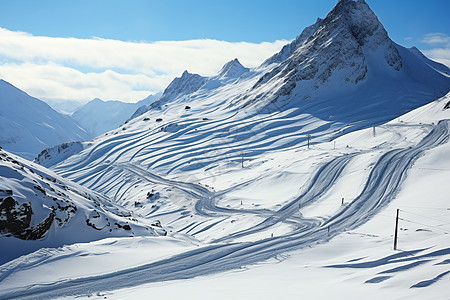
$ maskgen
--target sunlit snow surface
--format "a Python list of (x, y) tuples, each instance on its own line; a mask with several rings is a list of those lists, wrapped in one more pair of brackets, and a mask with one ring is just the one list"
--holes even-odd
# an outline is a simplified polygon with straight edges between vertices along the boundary
[[(54, 172), (121, 205), (142, 220), (149, 219), (168, 235), (160, 237), (114, 237), (52, 249), (41, 249), (0, 266), (0, 297), (43, 299), (60, 297), (198, 299), (316, 298), (446, 298), (449, 279), (448, 202), (450, 109), (443, 110), (450, 98), (447, 94), (450, 83), (447, 68), (430, 61), (415, 50), (395, 45), (363, 1), (342, 0), (327, 18), (306, 29), (295, 41), (258, 68), (247, 70), (236, 60), (229, 62), (217, 76), (207, 78), (185, 72), (171, 83), (159, 101), (140, 111), (127, 124), (96, 138), (70, 157), (51, 157), (47, 162)], [(399, 249), (394, 251), (392, 245), (395, 211), (400, 208)]]
[[(148, 173), (147, 180), (164, 191), (164, 186), (186, 193), (158, 216), (163, 226), (176, 228), (198, 239), (184, 242), (172, 237), (144, 238), (114, 238), (93, 243), (68, 246), (53, 250), (42, 250), (3, 265), (1, 287), (4, 295), (25, 295), (28, 288), (33, 286), (31, 298), (81, 294), (102, 298), (144, 298), (149, 294), (166, 298), (208, 299), (213, 291), (219, 292), (218, 298), (242, 296), (249, 299), (268, 298), (274, 296), (293, 297), (300, 292), (311, 297), (346, 296), (351, 289), (353, 294), (375, 299), (384, 296), (438, 299), (445, 296), (450, 253), (448, 239), (448, 180), (449, 164), (448, 122), (439, 120), (450, 119), (450, 111), (442, 109), (450, 97), (445, 97), (375, 129), (375, 137), (372, 128), (347, 134), (333, 142), (319, 143), (312, 146), (266, 154), (256, 161), (244, 161), (244, 168), (238, 163), (222, 174), (206, 174), (195, 184), (167, 181)], [(374, 169), (390, 152), (403, 151), (399, 161), (417, 149), (407, 170), (401, 164), (389, 170), (389, 163), (382, 166), (390, 171), (380, 178), (390, 178), (397, 174), (408, 177), (394, 194), (377, 194), (381, 183), (376, 183), (377, 199), (368, 200), (361, 206), (358, 202)], [(338, 159), (341, 170), (332, 168), (326, 172), (339, 172), (333, 185), (311, 202), (302, 203), (302, 195), (324, 185), (329, 176), (311, 189), (311, 179), (307, 174), (315, 174), (324, 164)], [(399, 251), (391, 250), (395, 208), (401, 208)], [(187, 215), (189, 197), (201, 196), (196, 209)], [(232, 271), (229, 266), (247, 265), (248, 271)], [(143, 179), (146, 171), (136, 167), (129, 167), (130, 174), (142, 172)], [(191, 278), (187, 280), (156, 283), (161, 280)], [(231, 271), (219, 274), (196, 277), (227, 270)], [(339, 214), (352, 213), (339, 221)], [(258, 229), (246, 235), (253, 227)], [(327, 289), (318, 288), (326, 283)], [(351, 159), (339, 161), (343, 156)], [(215, 243), (221, 237), (223, 242)]]

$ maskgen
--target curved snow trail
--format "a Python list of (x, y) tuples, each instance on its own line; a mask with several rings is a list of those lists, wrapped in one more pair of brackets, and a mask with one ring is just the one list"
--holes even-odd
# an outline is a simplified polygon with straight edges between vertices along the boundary
[[(224, 193), (223, 191), (217, 192), (211, 191), (207, 188), (201, 185), (189, 182), (177, 181), (164, 178), (138, 166), (133, 164), (117, 164), (113, 167), (128, 171), (151, 183), (157, 183), (169, 186), (178, 189), (187, 194), (197, 199), (195, 206), (196, 212), (200, 215), (210, 217), (214, 216), (217, 217), (217, 213), (231, 214), (236, 213), (262, 214), (266, 215), (273, 214), (273, 211), (266, 209), (235, 209), (220, 207), (215, 204), (215, 199)], [(236, 188), (247, 183), (245, 182), (233, 187)]]
[[(106, 290), (112, 287), (116, 289), (130, 287), (152, 282), (189, 278), (229, 270), (268, 259), (284, 252), (295, 250), (310, 244), (328, 240), (345, 230), (353, 229), (366, 222), (393, 199), (413, 162), (425, 151), (444, 143), (449, 139), (449, 120), (443, 120), (438, 123), (428, 135), (414, 147), (393, 150), (388, 152), (380, 158), (373, 168), (362, 192), (357, 198), (323, 224), (305, 231), (301, 230), (277, 237), (265, 239), (254, 242), (219, 244), (213, 244), (183, 253), (152, 263), (104, 275), (73, 279), (42, 285), (34, 285), (25, 287), (19, 290), (0, 292), (0, 298), (45, 299), (66, 296), (87, 295)], [(327, 232), (330, 225), (330, 233)]]
[[(284, 221), (292, 216), (299, 211), (301, 207), (304, 207), (312, 203), (317, 200), (331, 188), (342, 172), (345, 167), (356, 154), (351, 154), (338, 157), (320, 167), (308, 185), (305, 192), (285, 205), (277, 211), (260, 223), (250, 228), (240, 231), (234, 233), (219, 239), (215, 240), (215, 242), (222, 242), (230, 239), (244, 236), (262, 231), (272, 226)], [(305, 230), (319, 224), (319, 221), (314, 222), (309, 219), (305, 219), (301, 218), (300, 221), (305, 221), (309, 220), (310, 225), (302, 230)]]

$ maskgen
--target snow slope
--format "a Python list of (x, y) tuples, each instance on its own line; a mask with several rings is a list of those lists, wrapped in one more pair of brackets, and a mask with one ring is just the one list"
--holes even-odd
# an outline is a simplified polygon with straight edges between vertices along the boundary
[[(252, 163), (243, 170), (237, 169), (228, 177), (204, 178), (203, 187), (213, 183), (229, 187), (215, 192), (212, 201), (200, 211), (208, 213), (208, 221), (200, 223), (191, 235), (199, 240), (198, 247), (182, 241), (174, 248), (174, 240), (150, 240), (120, 239), (66, 247), (50, 252), (41, 251), (18, 259), (2, 266), (2, 297), (16, 297), (38, 299), (80, 295), (122, 299), (129, 298), (145, 298), (150, 293), (169, 299), (176, 299), (192, 291), (197, 299), (209, 299), (213, 291), (221, 291), (226, 283), (227, 290), (214, 296), (220, 299), (226, 299), (231, 296), (255, 299), (259, 297), (268, 298), (277, 295), (288, 298), (300, 293), (320, 299), (328, 298), (332, 294), (342, 297), (360, 295), (373, 300), (383, 296), (395, 299), (407, 299), (416, 298), (441, 299), (447, 295), (446, 283), (448, 279), (446, 267), (449, 259), (447, 198), (448, 160), (450, 125), (450, 110), (442, 110), (450, 95), (377, 128), (374, 137), (372, 128), (344, 135), (336, 140), (336, 146), (325, 143), (315, 144), (311, 149), (291, 150), (263, 155), (263, 163)], [(392, 251), (393, 211), (399, 206), (402, 211), (399, 251)], [(272, 184), (271, 194), (264, 190), (248, 203), (248, 198), (257, 186), (263, 169)], [(277, 192), (273, 187), (290, 190), (291, 183), (289, 176), (297, 177), (299, 191), (287, 195), (287, 201), (281, 198), (272, 199)], [(86, 272), (69, 266), (82, 264), (83, 256), (93, 256), (99, 261), (95, 270), (86, 266)], [(172, 187), (184, 189), (187, 194), (204, 191), (200, 185), (172, 183)], [(114, 269), (107, 263), (131, 253), (143, 253), (130, 259), (128, 264), (116, 263)], [(172, 215), (178, 215), (171, 227), (183, 220), (183, 213), (173, 212), (159, 215), (164, 224)], [(171, 255), (149, 254), (153, 246), (169, 247)], [(56, 274), (37, 278), (34, 274), (41, 274), (45, 268), (57, 269)], [(218, 242), (215, 238), (225, 234), (229, 242)], [(238, 268), (247, 265), (250, 270), (222, 272)], [(193, 279), (153, 284), (148, 283), (187, 278)], [(431, 192), (435, 195), (424, 203), (423, 196)], [(312, 178), (307, 171), (312, 165), (314, 170)], [(198, 195), (198, 203), (208, 200)], [(235, 200), (236, 196), (244, 201), (244, 205)], [(322, 289), (324, 279), (329, 289)], [(343, 206), (340, 200), (342, 195), (346, 199)], [(230, 188), (230, 176), (235, 185)], [(245, 225), (251, 230), (241, 231)], [(269, 167), (272, 162), (280, 167)], [(36, 264), (36, 259), (45, 263)]]
[(32, 97), (12, 85), (4, 80), (0, 80), (0, 146), (7, 150), (26, 158), (32, 159), (45, 148), (69, 141), (82, 141), (90, 138), (90, 135), (68, 116), (58, 113), (41, 100)]
[(38, 165), (32, 163), (0, 149), (0, 246), (1, 250), (0, 263), (4, 263), (21, 255), (26, 254), (45, 247), (57, 247), (78, 242), (84, 242), (117, 236), (153, 235), (164, 234), (164, 229), (153, 229), (148, 221), (143, 223), (134, 217), (133, 213), (114, 204), (106, 197), (75, 184)]
[[(141, 110), (126, 124), (95, 139), (81, 151), (62, 161), (54, 160), (52, 171), (106, 196), (142, 218), (157, 218), (164, 228), (177, 233), (182, 242), (169, 255), (130, 259), (129, 264), (117, 263), (116, 267), (87, 268), (86, 273), (63, 271), (38, 279), (34, 275), (49, 267), (59, 270), (61, 266), (82, 263), (75, 252), (76, 246), (63, 248), (56, 256), (69, 258), (52, 260), (53, 254), (38, 253), (50, 262), (42, 267), (27, 263), (33, 253), (3, 265), (0, 296), (38, 299), (87, 296), (127, 298), (132, 296), (164, 295), (169, 298), (191, 297), (184, 292), (204, 285), (220, 291), (222, 279), (231, 284), (247, 279), (257, 286), (250, 276), (266, 276), (273, 271), (298, 280), (306, 280), (305, 288), (310, 294), (326, 292), (316, 281), (324, 273), (332, 290), (344, 296), (340, 284), (370, 298), (379, 298), (391, 290), (397, 299), (401, 295), (445, 297), (446, 293), (441, 281), (448, 280), (445, 268), (450, 258), (448, 240), (435, 232), (448, 223), (446, 212), (448, 169), (450, 110), (443, 109), (450, 100), (448, 93), (450, 83), (446, 66), (432, 63), (412, 49), (406, 49), (392, 42), (376, 17), (364, 1), (341, 0), (326, 18), (309, 27), (292, 43), (257, 68), (248, 70), (235, 61), (227, 63), (218, 75), (208, 78), (186, 72), (170, 84), (159, 101)], [(434, 223), (403, 217), (407, 220), (417, 222), (402, 245), (406, 251), (391, 251), (392, 226), (386, 230), (386, 217), (391, 223), (394, 210), (400, 205), (423, 218), (434, 218)], [(122, 245), (112, 251), (104, 254), (98, 248), (111, 249), (107, 241), (81, 245), (83, 252), (97, 255), (101, 265), (128, 251), (134, 241), (117, 238), (110, 242)], [(271, 298), (270, 276), (260, 294), (244, 287), (239, 289), (251, 297)], [(172, 244), (172, 240), (155, 240), (143, 238), (142, 253), (153, 244)], [(294, 282), (275, 279), (286, 294), (293, 296)], [(236, 270), (251, 268), (249, 272), (235, 278)], [(440, 175), (421, 180), (435, 168)], [(348, 244), (360, 242), (362, 246), (350, 250)], [(428, 208), (437, 209), (436, 215), (423, 213)], [(433, 192), (434, 196), (423, 203), (423, 196)], [(229, 294), (213, 294), (214, 298), (226, 298)], [(286, 263), (279, 267), (273, 262), (285, 259)], [(303, 269), (311, 265), (312, 272)], [(211, 299), (211, 293), (201, 297)]]
[(139, 107), (148, 105), (153, 102), (159, 99), (160, 94), (154, 94), (156, 95), (151, 95), (144, 99), (136, 103), (127, 103), (119, 101), (104, 101), (97, 98), (91, 101), (79, 108), (70, 115), (94, 137), (102, 134), (118, 127), (128, 120)]

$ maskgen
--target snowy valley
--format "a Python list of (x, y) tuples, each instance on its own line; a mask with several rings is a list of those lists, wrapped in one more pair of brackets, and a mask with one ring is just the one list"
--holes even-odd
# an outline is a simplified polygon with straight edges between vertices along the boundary
[[(316, 299), (342, 298), (393, 299), (442, 299), (448, 297), (450, 250), (450, 210), (448, 181), (450, 177), (450, 69), (425, 57), (417, 48), (404, 48), (393, 41), (365, 1), (340, 0), (329, 14), (304, 30), (296, 39), (255, 68), (245, 68), (237, 58), (230, 61), (215, 76), (206, 77), (186, 71), (172, 81), (158, 100), (140, 107), (126, 122), (112, 123), (120, 126), (83, 143), (71, 136), (44, 151), (32, 162), (2, 149), (0, 155), (0, 298), (41, 299), (57, 298), (140, 299), (151, 297), (166, 299), (262, 299), (306, 297)], [(396, 213), (399, 217), (397, 250), (392, 248)]]

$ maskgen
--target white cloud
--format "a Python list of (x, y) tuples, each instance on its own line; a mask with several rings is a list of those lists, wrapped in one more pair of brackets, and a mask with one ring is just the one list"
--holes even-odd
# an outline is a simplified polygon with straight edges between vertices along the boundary
[(427, 33), (422, 41), (422, 42), (428, 44), (442, 44), (448, 46), (446, 47), (450, 46), (450, 37), (443, 33), (429, 33), (428, 35)]
[(430, 33), (425, 35), (424, 39), (422, 41), (423, 43), (435, 46), (440, 46), (437, 48), (429, 49), (422, 52), (428, 57), (436, 61), (446, 65), (450, 68), (450, 37), (445, 34), (441, 33)]
[(235, 43), (208, 39), (200, 40), (144, 42), (128, 42), (96, 38), (88, 39), (44, 37), (21, 32), (15, 32), (0, 28), (0, 60), (4, 62), (0, 67), (0, 77), (23, 89), (32, 95), (41, 98), (80, 100), (81, 101), (98, 97), (105, 99), (118, 99), (126, 101), (138, 101), (150, 93), (163, 90), (173, 78), (180, 75), (185, 70), (207, 76), (216, 74), (226, 62), (236, 57), (246, 66), (255, 67), (265, 59), (279, 50), (287, 41), (281, 41), (257, 43), (239, 42)]

